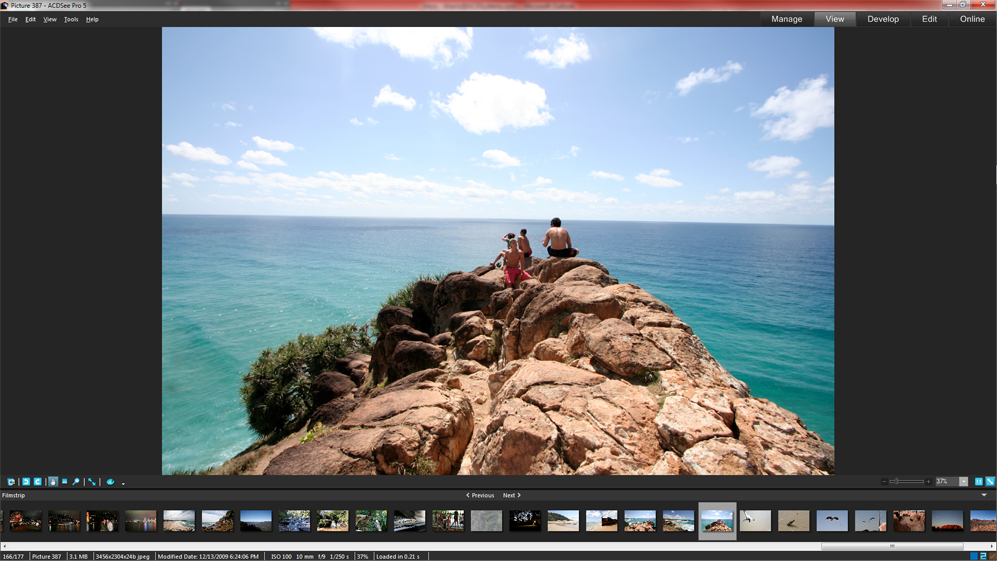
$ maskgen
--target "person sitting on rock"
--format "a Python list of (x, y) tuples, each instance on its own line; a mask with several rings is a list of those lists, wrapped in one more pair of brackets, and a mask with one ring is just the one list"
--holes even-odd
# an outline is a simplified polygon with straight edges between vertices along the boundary
[(508, 249), (502, 251), (491, 261), (490, 266), (494, 266), (499, 259), (503, 258), (504, 278), (505, 288), (514, 288), (521, 279), (524, 258), (523, 253), (519, 250), (516, 239), (512, 238), (507, 240)]
[(527, 235), (527, 230), (522, 228), (520, 231), (521, 235), (517, 237), (518, 246), (524, 255), (524, 269), (527, 269), (531, 267), (531, 261), (532, 250)]
[(579, 249), (573, 248), (570, 237), (566, 229), (562, 228), (560, 219), (557, 217), (552, 219), (550, 223), (551, 227), (546, 233), (542, 241), (543, 247), (547, 247), (548, 254), (553, 257), (574, 257), (579, 254)]

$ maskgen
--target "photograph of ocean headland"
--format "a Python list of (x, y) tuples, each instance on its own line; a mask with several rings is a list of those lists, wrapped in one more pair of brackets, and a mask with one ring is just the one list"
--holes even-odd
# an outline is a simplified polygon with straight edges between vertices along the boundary
[[(832, 30), (803, 36), (783, 29), (405, 29), (305, 28), (231, 29), (169, 28), (163, 34), (161, 305), (161, 469), (164, 474), (314, 475), (834, 475), (834, 95)], [(528, 433), (539, 436), (528, 449), (511, 447)], [(259, 55), (275, 62), (264, 71), (249, 62)]]
[(580, 531), (579, 518), (579, 511), (575, 510), (551, 510), (547, 512), (548, 521), (547, 532), (576, 532)]
[[(164, 510), (164, 531), (169, 532), (195, 532), (195, 512), (192, 510)], [(204, 512), (214, 512), (212, 511), (203, 511), (203, 519), (205, 515)]]
[(695, 532), (694, 510), (663, 510), (662, 515), (663, 531), (668, 532)]

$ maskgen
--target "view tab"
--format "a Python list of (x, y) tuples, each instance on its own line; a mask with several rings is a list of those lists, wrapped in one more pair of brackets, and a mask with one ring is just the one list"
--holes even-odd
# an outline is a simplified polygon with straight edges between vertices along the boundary
[(855, 12), (815, 12), (815, 27), (856, 27), (856, 19)]

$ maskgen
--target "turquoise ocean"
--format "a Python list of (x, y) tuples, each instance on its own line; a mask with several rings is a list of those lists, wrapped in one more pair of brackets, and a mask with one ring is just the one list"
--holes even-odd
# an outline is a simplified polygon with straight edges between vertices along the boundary
[[(380, 301), (418, 275), (471, 269), (489, 263), (503, 247), (502, 235), (526, 228), (536, 256), (546, 255), (540, 241), (548, 225), (547, 221), (162, 215), (162, 473), (219, 465), (254, 442), (238, 394), (242, 376), (264, 348), (275, 348), (302, 333), (320, 333), (327, 325), (368, 321), (378, 312)], [(620, 283), (633, 282), (669, 304), (727, 370), (750, 386), (753, 396), (766, 398), (798, 414), (809, 428), (834, 445), (834, 227), (703, 223), (579, 221), (564, 217), (564, 224), (583, 257), (601, 262)]]

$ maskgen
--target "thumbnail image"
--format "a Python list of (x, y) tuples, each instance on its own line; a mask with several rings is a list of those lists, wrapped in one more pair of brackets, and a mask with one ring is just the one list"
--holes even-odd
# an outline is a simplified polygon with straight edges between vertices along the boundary
[(739, 510), (740, 516), (739, 530), (743, 532), (771, 532), (771, 510)]
[(996, 532), (996, 510), (972, 510), (970, 513), (970, 530), (974, 532)]
[(509, 531), (541, 531), (542, 521), (542, 511), (538, 510), (511, 510), (509, 513)]
[(195, 512), (192, 510), (164, 510), (164, 532), (195, 532)]
[(310, 510), (279, 510), (279, 532), (310, 532)]
[(855, 532), (886, 532), (887, 518), (886, 511), (882, 510), (857, 510), (855, 513)]
[(130, 532), (157, 532), (157, 510), (125, 510), (124, 523), (125, 531)]
[(586, 524), (585, 528), (587, 532), (618, 532), (618, 510), (586, 510)]
[(817, 513), (817, 531), (822, 532), (846, 532), (848, 529), (848, 510), (819, 510)]
[(956, 531), (960, 532), (964, 530), (964, 511), (960, 510), (933, 510), (931, 513), (931, 519), (932, 521), (931, 530), (935, 532), (940, 531)]
[(893, 510), (893, 532), (925, 532), (925, 510)]
[[(50, 532), (76, 532), (80, 531), (80, 518), (79, 511), (61, 510), (53, 510), (48, 513), (49, 529)], [(0, 518), (2, 518), (2, 513), (0, 513)]]
[(10, 531), (42, 531), (42, 510), (11, 510), (9, 517), (9, 523)]
[(317, 531), (348, 531), (349, 525), (349, 514), (347, 510), (317, 510)]
[(433, 510), (432, 515), (433, 532), (464, 532), (464, 528), (465, 510)]
[(425, 514), (425, 510), (395, 510), (393, 516), (393, 526), (395, 532), (422, 532), (426, 531)]
[(778, 532), (810, 532), (810, 510), (778, 510)]
[(87, 531), (94, 532), (113, 532), (118, 530), (118, 510), (93, 510), (86, 512), (86, 525)]
[[(201, 515), (202, 517), (202, 531), (207, 532), (230, 532), (234, 531), (235, 523), (235, 512), (232, 510), (203, 510)], [(179, 512), (189, 512), (187, 511), (176, 511)]]
[(734, 531), (733, 511), (729, 510), (703, 510), (701, 513), (701, 527), (703, 532), (730, 532)]
[(656, 532), (656, 513), (652, 510), (626, 510), (624, 515), (625, 521), (625, 532)]
[(501, 532), (503, 523), (503, 510), (473, 510), (471, 513), (471, 532)]
[(356, 513), (356, 531), (361, 532), (384, 532), (388, 531), (387, 522), (387, 510), (358, 510)]
[(668, 532), (693, 532), (695, 528), (694, 510), (662, 510), (663, 531)]
[[(829, 475), (835, 472), (834, 30), (597, 27), (556, 30), (489, 26), (481, 28), (163, 28), (160, 38), (161, 140), (161, 474), (378, 475), (534, 476), (679, 474), (682, 462), (659, 461), (677, 452), (700, 475), (760, 474)], [(592, 358), (618, 379), (649, 378), (610, 395), (586, 380), (588, 361), (534, 360), (541, 335), (567, 328), (563, 307), (543, 305), (556, 278), (584, 279), (589, 265), (620, 281), (611, 300), (594, 301), (602, 316), (620, 316), (625, 285), (650, 291), (642, 310), (700, 302), (693, 328), (672, 332), (670, 348), (698, 350), (679, 357), (658, 348), (660, 332), (633, 333), (642, 357), (612, 356), (618, 347), (604, 345)], [(560, 403), (557, 415), (529, 396), (493, 394), (482, 380), (444, 389), (417, 389), (404, 377), (439, 363), (468, 357), (493, 372), (516, 360), (529, 361), (534, 374), (563, 380), (574, 399)], [(509, 284), (541, 284), (516, 309), (524, 330), (507, 325), (491, 340), (481, 329), (508, 316), (489, 307), (463, 331), (476, 336), (444, 338), (451, 315), (499, 298), (514, 267), (483, 269), (508, 231), (534, 252)], [(377, 332), (375, 319), (385, 303), (406, 305), (419, 320), (394, 361), (399, 337)], [(566, 438), (526, 439), (524, 430), (477, 430), (502, 424), (512, 407)], [(716, 435), (765, 442), (771, 471), (731, 456), (738, 445)], [(475, 410), (430, 407), (413, 392), (451, 391), (476, 404)], [(705, 414), (704, 410), (733, 411), (736, 395), (751, 395), (743, 414), (772, 420), (779, 432), (758, 424), (739, 429), (732, 414)], [(384, 442), (384, 431), (405, 431), (388, 460), (359, 443)], [(666, 263), (686, 281), (679, 294), (656, 273)], [(746, 313), (746, 302), (753, 302), (760, 321), (728, 321)], [(544, 344), (536, 354), (565, 355), (562, 344)], [(697, 374), (660, 380), (664, 366)], [(718, 397), (700, 405), (683, 396), (698, 391)], [(288, 438), (307, 423), (320, 438)], [(352, 419), (379, 419), (378, 425), (342, 423), (350, 408)], [(549, 227), (559, 227), (558, 242), (541, 246)], [(480, 279), (474, 296), (465, 289), (470, 274)], [(383, 392), (401, 392), (387, 412)], [(609, 409), (599, 416), (587, 407), (598, 401)], [(412, 347), (437, 337), (437, 350)], [(318, 260), (315, 246), (338, 249)], [(584, 339), (595, 325), (579, 325)], [(413, 277), (438, 275), (424, 285)], [(557, 260), (580, 252), (580, 261)]]
[(268, 510), (240, 510), (240, 532), (272, 532), (272, 511)]
[(579, 531), (579, 510), (549, 510), (547, 513), (548, 522), (547, 527), (547, 531), (552, 532), (565, 532), (563, 531), (575, 532)]

